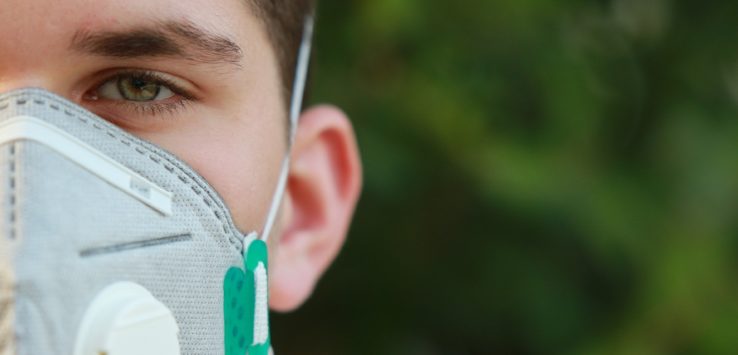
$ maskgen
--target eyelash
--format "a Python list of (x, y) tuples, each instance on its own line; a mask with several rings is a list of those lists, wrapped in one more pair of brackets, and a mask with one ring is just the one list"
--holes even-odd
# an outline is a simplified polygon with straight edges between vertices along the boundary
[[(124, 100), (115, 100), (103, 99), (106, 103), (118, 106), (122, 106), (127, 110), (132, 110), (135, 114), (156, 117), (176, 114), (187, 108), (192, 102), (197, 100), (196, 97), (176, 83), (160, 74), (156, 72), (144, 70), (123, 70), (107, 77), (94, 87), (94, 95), (97, 96), (97, 92), (105, 84), (112, 81), (118, 81), (125, 78), (131, 78), (151, 82), (157, 85), (164, 86), (174, 93), (175, 102), (137, 102)], [(169, 101), (172, 98), (164, 100)]]

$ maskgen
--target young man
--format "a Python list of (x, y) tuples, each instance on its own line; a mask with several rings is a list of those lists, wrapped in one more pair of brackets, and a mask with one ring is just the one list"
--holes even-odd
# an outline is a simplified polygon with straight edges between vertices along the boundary
[[(313, 9), (309, 0), (3, 0), (0, 15), (0, 95), (28, 88), (39, 88), (59, 96), (91, 112), (136, 137), (162, 148), (186, 163), (208, 183), (227, 206), (235, 227), (243, 233), (263, 230), (272, 205), (280, 206), (269, 240), (269, 305), (272, 310), (288, 311), (302, 305), (343, 244), (360, 189), (361, 169), (354, 135), (348, 119), (338, 108), (324, 105), (303, 110), (291, 143), (289, 113), (303, 28)], [(273, 204), (285, 161), (289, 161), (284, 197)], [(34, 336), (15, 329), (16, 342)], [(182, 348), (183, 353), (191, 352), (204, 350), (196, 345)], [(180, 330), (185, 326), (175, 310)], [(97, 249), (86, 256), (106, 250)]]

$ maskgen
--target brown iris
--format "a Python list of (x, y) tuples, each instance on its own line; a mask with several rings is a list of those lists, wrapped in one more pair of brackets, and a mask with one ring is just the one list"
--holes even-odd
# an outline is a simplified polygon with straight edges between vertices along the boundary
[(117, 87), (122, 97), (127, 100), (140, 102), (151, 101), (157, 98), (161, 90), (161, 85), (155, 82), (139, 78), (129, 77), (118, 78)]

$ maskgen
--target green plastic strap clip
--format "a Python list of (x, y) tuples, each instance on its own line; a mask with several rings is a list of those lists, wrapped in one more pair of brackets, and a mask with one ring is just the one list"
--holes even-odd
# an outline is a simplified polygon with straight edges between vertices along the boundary
[(271, 339), (269, 330), (268, 309), (268, 255), (266, 242), (248, 236), (244, 242), (244, 269), (231, 267), (226, 274), (224, 282), (225, 355), (266, 355), (270, 354)]

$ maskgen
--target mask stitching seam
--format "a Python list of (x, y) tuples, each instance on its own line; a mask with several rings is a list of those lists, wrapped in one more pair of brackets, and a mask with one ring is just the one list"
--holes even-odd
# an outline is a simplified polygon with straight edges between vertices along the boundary
[[(89, 120), (76, 114), (67, 108), (62, 109), (63, 102), (58, 104), (48, 103), (43, 100), (34, 99), (32, 102), (37, 105), (44, 107), (48, 107), (56, 111), (62, 112), (67, 116), (75, 118), (88, 125), (107, 134), (129, 148), (133, 148), (138, 153), (143, 156), (147, 156), (146, 148), (149, 150), (148, 158), (163, 168), (168, 172), (190, 187), (198, 195), (220, 223), (227, 239), (230, 243), (238, 252), (242, 252), (242, 243), (229, 230), (227, 222), (223, 220), (223, 215), (215, 208), (224, 208), (219, 203), (215, 202), (210, 193), (205, 193), (198, 187), (196, 187), (199, 183), (175, 161), (170, 160), (167, 156), (163, 156), (147, 147), (136, 144), (134, 145), (131, 141), (124, 138), (118, 138), (116, 134), (110, 130), (106, 130), (97, 123), (90, 124)], [(14, 101), (18, 105), (25, 105), (29, 101), (24, 99), (18, 99)], [(7, 109), (10, 104), (0, 105), (0, 111)], [(53, 101), (59, 101), (47, 95), (46, 99)], [(170, 165), (164, 164), (161, 160), (163, 157)], [(176, 167), (181, 171), (175, 172)], [(154, 156), (159, 154), (159, 157)]]
[(0, 277), (0, 354), (15, 354), (17, 349), (16, 348), (16, 334), (13, 328), (15, 321), (15, 301), (11, 295), (12, 291), (12, 282), (8, 271), (3, 271), (5, 274)]
[[(10, 272), (6, 270), (2, 270), (0, 277), (0, 353), (5, 354), (15, 353), (14, 342), (14, 338), (15, 334), (11, 333), (14, 314), (13, 300), (10, 295), (12, 291), (9, 276)], [(7, 218), (8, 218), (8, 237), (11, 241), (15, 239), (15, 233), (14, 216), (15, 210), (14, 206), (15, 202), (15, 143), (11, 143), (8, 148), (8, 157), (9, 173), (7, 182), (9, 185), (9, 206)]]
[(8, 217), (9, 223), (9, 238), (15, 241), (17, 233), (16, 231), (17, 209), (16, 179), (17, 164), (16, 163), (16, 142), (9, 145), (9, 167), (10, 171), (8, 185), (9, 183), (9, 213)]

